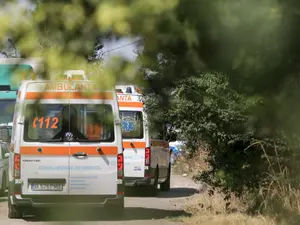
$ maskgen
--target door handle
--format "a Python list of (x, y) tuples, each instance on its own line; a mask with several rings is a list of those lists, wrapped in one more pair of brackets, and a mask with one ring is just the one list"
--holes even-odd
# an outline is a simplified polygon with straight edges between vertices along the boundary
[(82, 157), (87, 157), (88, 155), (86, 153), (82, 152), (76, 152), (78, 153), (74, 153), (73, 156), (75, 157), (84, 156)]

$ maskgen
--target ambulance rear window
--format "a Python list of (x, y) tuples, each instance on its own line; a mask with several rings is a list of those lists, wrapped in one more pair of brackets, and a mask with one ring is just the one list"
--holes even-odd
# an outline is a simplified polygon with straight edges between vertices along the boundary
[(122, 137), (125, 139), (142, 139), (144, 135), (143, 132), (143, 119), (142, 112), (140, 111), (120, 111), (120, 117), (122, 121)]
[(111, 105), (89, 104), (42, 104), (38, 105), (34, 104), (28, 104), (25, 111), (27, 114), (25, 117), (24, 141), (30, 142), (51, 141), (59, 140), (63, 141), (66, 133), (72, 133), (74, 140), (80, 142), (82, 141), (87, 142), (91, 141), (108, 142), (114, 142), (114, 131), (113, 114)]

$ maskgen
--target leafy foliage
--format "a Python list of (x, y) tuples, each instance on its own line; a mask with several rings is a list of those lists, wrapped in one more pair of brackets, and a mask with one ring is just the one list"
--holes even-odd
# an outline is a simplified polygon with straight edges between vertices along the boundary
[[(294, 0), (266, 0), (262, 2), (257, 0), (234, 0), (230, 1), (218, 0), (170, 0), (132, 1), (106, 0), (100, 1), (71, 0), (67, 1), (38, 1), (37, 8), (30, 15), (22, 9), (15, 7), (19, 16), (12, 17), (9, 10), (15, 3), (9, 2), (0, 17), (0, 38), (10, 34), (16, 41), (17, 46), (25, 57), (42, 57), (45, 61), (46, 68), (43, 75), (48, 76), (50, 71), (59, 71), (77, 68), (95, 72), (93, 78), (101, 85), (112, 85), (119, 80), (146, 84), (145, 97), (149, 114), (153, 115), (158, 126), (164, 123), (168, 123), (179, 129), (193, 151), (197, 151), (203, 140), (210, 145), (211, 164), (213, 168), (206, 177), (213, 183), (240, 193), (246, 190), (253, 190), (270, 182), (267, 178), (270, 164), (266, 157), (272, 158), (276, 154), (281, 166), (289, 168), (294, 177), (290, 182), (296, 185), (299, 142), (299, 119), (300, 110), (298, 106), (299, 88), (299, 61), (300, 57), (299, 30), (300, 19), (299, 12), (299, 2)], [(143, 42), (143, 49), (139, 54), (136, 64), (132, 64), (123, 59), (117, 58), (100, 70), (98, 66), (91, 66), (86, 62), (93, 53), (96, 39), (114, 37), (140, 37)], [(257, 140), (262, 141), (263, 145), (252, 145)], [(96, 49), (101, 50), (101, 46), (96, 41)]]

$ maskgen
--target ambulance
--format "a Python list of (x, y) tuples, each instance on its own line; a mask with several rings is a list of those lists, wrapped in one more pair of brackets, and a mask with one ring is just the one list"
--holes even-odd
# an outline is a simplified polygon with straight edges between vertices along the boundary
[(58, 81), (44, 80), (29, 80), (22, 82), (18, 94), (14, 116), (10, 150), (8, 204), (8, 218), (21, 218), (24, 214), (34, 212), (34, 209), (77, 207), (89, 208), (106, 207), (114, 210), (116, 216), (122, 214), (124, 207), (123, 155), (121, 129), (121, 124), (116, 93), (113, 87), (107, 91), (100, 90), (96, 83), (88, 80), (83, 75), (81, 80), (77, 74), (82, 74), (82, 71), (66, 71), (66, 78)]
[(160, 190), (165, 191), (169, 191), (170, 187), (171, 165), (170, 162), (170, 154), (168, 141), (166, 139), (166, 133), (164, 127), (155, 127), (151, 122), (151, 117), (147, 115), (144, 109), (144, 105), (142, 100), (142, 96), (139, 92), (140, 89), (135, 87), (132, 85), (117, 85), (116, 88), (118, 99), (120, 113), (120, 117), (122, 121), (122, 131), (123, 145), (125, 186), (135, 188), (146, 188), (145, 192), (150, 195), (156, 195), (158, 190), (158, 185), (160, 185)]

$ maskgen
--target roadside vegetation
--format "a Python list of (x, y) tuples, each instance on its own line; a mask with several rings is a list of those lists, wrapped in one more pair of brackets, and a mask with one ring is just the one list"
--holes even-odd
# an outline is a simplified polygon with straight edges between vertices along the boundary
[[(184, 217), (180, 220), (192, 225), (199, 224), (207, 225), (211, 224), (216, 225), (235, 225), (242, 224), (246, 225), (255, 224), (278, 225), (299, 224), (299, 214), (300, 210), (299, 205), (300, 194), (298, 190), (288, 187), (288, 183), (281, 183), (286, 179), (281, 177), (282, 181), (279, 181), (280, 177), (277, 175), (271, 183), (269, 191), (262, 188), (259, 192), (259, 196), (252, 196), (246, 192), (238, 196), (232, 192), (225, 192), (219, 187), (211, 186), (204, 182), (202, 182), (197, 194), (188, 198), (185, 201), (185, 211), (192, 215), (189, 217)], [(204, 145), (202, 148), (198, 149), (196, 154), (192, 158), (186, 157), (179, 158), (173, 168), (173, 173), (188, 176), (198, 182), (195, 178), (200, 174), (204, 173), (210, 170), (208, 159), (207, 150)], [(257, 198), (261, 199), (260, 204), (257, 209), (262, 211), (253, 212), (251, 210), (257, 199)]]
[[(157, 118), (157, 123), (169, 123), (173, 130), (179, 130), (180, 137), (186, 141), (189, 152), (184, 162), (177, 165), (196, 179), (206, 183), (215, 190), (213, 196), (199, 195), (194, 204), (187, 206), (196, 216), (204, 214), (212, 224), (297, 224), (299, 215), (300, 127), (299, 82), (300, 38), (300, 2), (292, 0), (240, 0), (224, 1), (188, 0), (116, 1), (107, 0), (99, 1), (68, 0), (64, 1), (32, 1), (37, 7), (30, 13), (16, 6), (16, 1), (7, 1), (0, 15), (0, 38), (9, 34), (13, 38), (22, 57), (42, 57), (45, 61), (45, 68), (39, 75), (46, 77), (50, 75), (49, 71), (62, 71), (68, 69), (83, 69), (94, 74), (91, 78), (104, 85), (110, 85), (118, 81), (132, 82), (145, 87), (144, 91), (148, 113)], [(107, 52), (100, 52), (103, 48), (102, 41), (122, 37), (139, 38), (135, 44), (143, 47), (137, 50), (138, 56), (136, 62), (131, 62), (121, 57), (117, 57), (103, 65), (102, 60)], [(238, 208), (236, 212), (229, 212), (224, 206), (228, 201), (231, 208)], [(218, 201), (224, 199), (223, 204), (209, 205), (211, 201)], [(198, 163), (203, 154), (205, 158), (203, 165)], [(104, 81), (103, 77), (110, 78)]]

